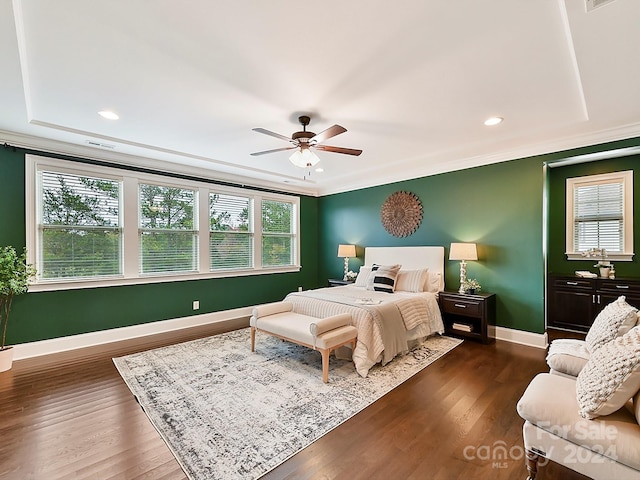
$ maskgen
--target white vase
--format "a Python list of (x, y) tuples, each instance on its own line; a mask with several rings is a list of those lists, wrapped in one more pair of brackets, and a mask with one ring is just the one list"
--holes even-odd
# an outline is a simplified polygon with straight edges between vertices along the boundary
[(3, 350), (0, 350), (0, 373), (12, 369), (13, 354), (14, 350), (13, 347), (7, 347)]
[(602, 278), (609, 278), (609, 275), (611, 267), (609, 266), (601, 266), (600, 268), (599, 266), (600, 276)]

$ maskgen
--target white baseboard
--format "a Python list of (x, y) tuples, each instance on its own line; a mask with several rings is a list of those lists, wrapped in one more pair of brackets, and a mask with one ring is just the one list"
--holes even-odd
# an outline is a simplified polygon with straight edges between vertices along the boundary
[(548, 339), (546, 333), (541, 334), (512, 329), (504, 327), (489, 325), (489, 336), (501, 340), (538, 348), (546, 349), (548, 345)]
[[(14, 345), (14, 360), (19, 360), (95, 346), (125, 340), (218, 322), (232, 320), (250, 316), (254, 307), (241, 308), (148, 323), (52, 339)], [(528, 332), (497, 326), (489, 326), (489, 336), (497, 339), (539, 348), (548, 348), (547, 335)]]
[(52, 339), (14, 345), (14, 360), (19, 360), (57, 353), (114, 342), (187, 328), (218, 322), (237, 319), (250, 316), (254, 307), (244, 307), (236, 309), (153, 322), (137, 325)]

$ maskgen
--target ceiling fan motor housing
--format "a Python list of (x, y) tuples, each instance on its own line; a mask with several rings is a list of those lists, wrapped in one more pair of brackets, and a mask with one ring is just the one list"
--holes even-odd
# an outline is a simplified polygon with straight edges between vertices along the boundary
[(298, 141), (306, 143), (310, 139), (315, 136), (315, 132), (299, 131), (301, 132), (296, 132), (292, 135), (292, 139)]
[(306, 127), (310, 122), (310, 116), (298, 116), (299, 123), (303, 126), (303, 131), (295, 132), (292, 136), (292, 140), (301, 142), (302, 143), (308, 143), (311, 138), (315, 136), (315, 133), (306, 131)]

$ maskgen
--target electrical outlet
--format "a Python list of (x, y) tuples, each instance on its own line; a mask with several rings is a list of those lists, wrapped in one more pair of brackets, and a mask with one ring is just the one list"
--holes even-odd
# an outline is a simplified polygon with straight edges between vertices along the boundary
[(193, 303), (193, 310), (198, 310), (200, 307), (199, 302), (198, 300), (194, 300)]

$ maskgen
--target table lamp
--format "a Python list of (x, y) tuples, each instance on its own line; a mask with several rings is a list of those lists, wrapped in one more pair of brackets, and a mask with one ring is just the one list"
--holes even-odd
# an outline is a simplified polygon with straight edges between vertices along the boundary
[(356, 257), (356, 249), (355, 245), (340, 244), (338, 248), (338, 257), (344, 257), (344, 275), (343, 280), (346, 281), (348, 280), (347, 274), (348, 272), (348, 262), (350, 257)]
[(466, 260), (478, 260), (476, 243), (451, 243), (449, 256), (449, 260), (460, 260), (460, 284), (459, 293), (465, 293), (464, 286), (466, 279)]

